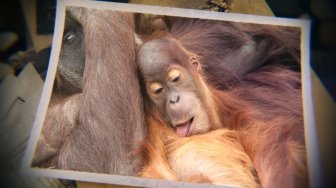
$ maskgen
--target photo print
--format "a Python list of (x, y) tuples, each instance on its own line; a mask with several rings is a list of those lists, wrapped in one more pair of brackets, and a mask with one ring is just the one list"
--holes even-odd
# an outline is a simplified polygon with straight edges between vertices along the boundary
[(230, 14), (162, 7), (86, 1), (59, 1), (51, 57), (44, 89), (22, 169), (31, 174), (66, 179), (145, 187), (170, 186), (193, 187), (216, 186), (251, 187), (307, 187), (311, 180), (308, 168), (313, 168), (316, 149), (315, 125), (313, 119), (309, 57), (309, 21), (236, 14)]

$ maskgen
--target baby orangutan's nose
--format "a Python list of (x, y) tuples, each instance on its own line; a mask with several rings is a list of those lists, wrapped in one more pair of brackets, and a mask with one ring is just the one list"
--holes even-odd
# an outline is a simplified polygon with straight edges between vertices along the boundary
[(180, 97), (178, 93), (175, 92), (171, 94), (170, 99), (170, 103), (173, 104), (178, 103), (180, 99)]

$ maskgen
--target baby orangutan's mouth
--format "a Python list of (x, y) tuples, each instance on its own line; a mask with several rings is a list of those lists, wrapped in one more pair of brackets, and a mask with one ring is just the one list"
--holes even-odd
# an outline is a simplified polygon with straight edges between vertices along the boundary
[(190, 118), (189, 120), (185, 122), (180, 124), (176, 124), (174, 125), (175, 129), (176, 132), (178, 136), (182, 137), (186, 137), (190, 135), (190, 132), (194, 118), (195, 117)]

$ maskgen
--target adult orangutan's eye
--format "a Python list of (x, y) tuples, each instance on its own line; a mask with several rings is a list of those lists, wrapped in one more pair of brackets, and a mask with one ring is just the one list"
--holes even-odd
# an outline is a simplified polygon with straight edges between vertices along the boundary
[(76, 34), (73, 32), (70, 32), (66, 33), (66, 34), (64, 38), (65, 42), (69, 43), (73, 42), (76, 37)]

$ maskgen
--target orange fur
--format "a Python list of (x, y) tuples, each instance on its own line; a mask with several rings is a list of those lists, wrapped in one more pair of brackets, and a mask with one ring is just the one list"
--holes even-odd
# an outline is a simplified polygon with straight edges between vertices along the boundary
[(161, 126), (153, 117), (149, 116), (147, 118), (148, 132), (147, 139), (144, 145), (145, 159), (147, 164), (140, 173), (140, 177), (153, 178), (173, 180), (177, 180), (175, 174), (170, 167), (166, 154), (166, 149), (163, 141), (169, 139), (168, 135), (171, 131), (165, 126)]
[(238, 85), (224, 92), (213, 90), (214, 95), (217, 97), (217, 108), (227, 113), (221, 113), (223, 118), (223, 125), (231, 129), (237, 130), (240, 134), (241, 138), (241, 142), (254, 164), (258, 173), (262, 187), (308, 187), (308, 182), (305, 145), (304, 136), (300, 80), (300, 74), (287, 69), (276, 67), (267, 67), (252, 74), (246, 76), (243, 84)]
[[(306, 157), (304, 140), (300, 89), (293, 80), (298, 79), (298, 74), (282, 68), (270, 68), (262, 71), (253, 76), (248, 77), (250, 82), (239, 85), (225, 92), (216, 90), (209, 87), (206, 93), (207, 97), (212, 97), (211, 103), (206, 107), (214, 109), (217, 114), (209, 118), (220, 117), (222, 128), (227, 128), (238, 131), (240, 139), (235, 142), (241, 143), (245, 151), (252, 161), (258, 175), (262, 187), (308, 187), (308, 182), (306, 164)], [(228, 163), (232, 163), (232, 168), (251, 170), (251, 168), (232, 162), (233, 158), (238, 159), (242, 156), (236, 155), (239, 150), (235, 146), (232, 150), (227, 145), (228, 139), (221, 139), (213, 136), (211, 132), (200, 136), (195, 135), (188, 138), (178, 139), (172, 129), (154, 117), (159, 117), (158, 114), (152, 114), (148, 123), (149, 133), (146, 147), (148, 163), (144, 171), (145, 177), (155, 177), (174, 180), (219, 183), (229, 179), (219, 180), (212, 177), (225, 172), (224, 168)], [(210, 163), (219, 166), (223, 165), (223, 169), (208, 167), (188, 173), (191, 179), (179, 169), (185, 167), (186, 162), (195, 161), (205, 164)], [(236, 176), (241, 180), (236, 179), (237, 186), (253, 180), (249, 174)], [(188, 158), (181, 159), (183, 155), (189, 152), (197, 153), (197, 157), (192, 159)], [(218, 163), (206, 153), (211, 151), (216, 151), (215, 158), (220, 159)], [(213, 142), (201, 152), (202, 144)], [(225, 157), (228, 149), (234, 154), (230, 157)], [(218, 149), (215, 142), (221, 142), (223, 148)], [(253, 187), (258, 184), (255, 183), (247, 187)], [(154, 173), (161, 174), (160, 177)]]
[(146, 166), (140, 174), (141, 177), (165, 179), (201, 183), (209, 183), (213, 184), (243, 187), (260, 187), (253, 173), (254, 169), (252, 162), (239, 142), (239, 137), (237, 131), (222, 129), (210, 132), (205, 134), (182, 138), (178, 138), (175, 133), (157, 119), (148, 116), (148, 129), (149, 133), (147, 142), (145, 146), (148, 162)]

